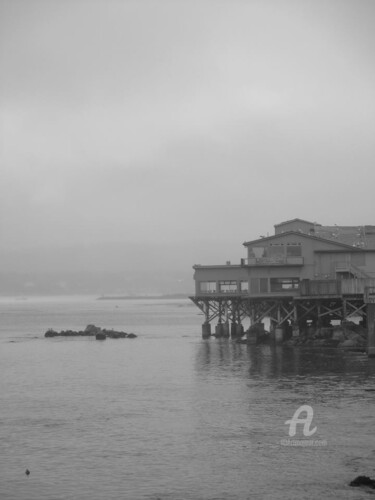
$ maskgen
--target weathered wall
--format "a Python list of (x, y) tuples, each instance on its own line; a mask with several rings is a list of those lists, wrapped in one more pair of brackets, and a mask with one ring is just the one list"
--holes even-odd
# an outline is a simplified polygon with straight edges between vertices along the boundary
[(248, 282), (248, 273), (246, 269), (240, 266), (229, 265), (227, 266), (196, 266), (194, 275), (195, 283), (196, 294), (201, 294), (200, 283), (205, 282), (212, 281), (217, 283), (220, 281), (237, 281), (238, 285), (238, 289), (240, 289), (240, 282), (244, 281)]
[(371, 277), (375, 277), (375, 251), (373, 252), (365, 252), (365, 265), (363, 268), (367, 274)]
[[(272, 264), (254, 265), (247, 267), (242, 267), (238, 265), (195, 266), (196, 294), (202, 293), (200, 282), (215, 282), (215, 292), (219, 291), (219, 280), (237, 281), (237, 291), (245, 291), (242, 281), (247, 281), (249, 290), (253, 295), (258, 286), (259, 294), (266, 288), (265, 293), (270, 293), (272, 278), (295, 279), (301, 280), (306, 279), (335, 279), (337, 264), (347, 262), (366, 272), (370, 277), (375, 277), (375, 252), (359, 252), (353, 249), (345, 251), (345, 247), (337, 245), (333, 242), (320, 239), (307, 237), (301, 233), (287, 234), (281, 234), (276, 237), (266, 238), (258, 240), (251, 244), (247, 245), (249, 259), (255, 262), (254, 257), (262, 258), (262, 249), (267, 249), (274, 243), (272, 252), (279, 253), (288, 259), (287, 249), (293, 244), (301, 248), (301, 255), (303, 259), (303, 265), (288, 265), (288, 261), (281, 265)], [(275, 247), (275, 244), (280, 244), (280, 247)], [(293, 257), (295, 261), (300, 257)], [(288, 293), (287, 289), (281, 293)], [(298, 293), (293, 290), (293, 294)], [(328, 251), (326, 253), (320, 251)]]
[(349, 252), (316, 253), (317, 264), (316, 269), (317, 279), (328, 278), (335, 278), (335, 275), (337, 264), (346, 263), (355, 267), (369, 275), (369, 277), (375, 277), (375, 252)]
[[(322, 273), (319, 268), (320, 263), (315, 252), (318, 250), (333, 250), (339, 247), (332, 242), (313, 238), (306, 237), (302, 234), (281, 234), (276, 237), (268, 239), (259, 240), (248, 246), (248, 258), (252, 259), (254, 252), (254, 248), (267, 247), (274, 243), (283, 244), (285, 249), (288, 243), (295, 243), (301, 245), (302, 255), (304, 262), (303, 266), (299, 267), (287, 268), (287, 272), (293, 271), (293, 276), (303, 279), (313, 279)], [(280, 266), (268, 266), (268, 268), (261, 267), (257, 268), (251, 268), (251, 276), (259, 277), (261, 273), (268, 273), (267, 276), (285, 276), (284, 272)], [(256, 249), (255, 253), (260, 253)], [(331, 274), (326, 271), (325, 274)]]

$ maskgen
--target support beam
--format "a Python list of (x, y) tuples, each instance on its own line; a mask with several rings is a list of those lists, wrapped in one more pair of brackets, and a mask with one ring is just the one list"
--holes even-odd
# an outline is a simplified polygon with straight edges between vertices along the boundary
[(368, 340), (368, 356), (371, 357), (375, 357), (375, 304), (373, 303), (368, 303), (367, 306), (367, 318)]
[(299, 334), (299, 328), (304, 328), (306, 321), (319, 322), (330, 318), (344, 320), (354, 316), (361, 316), (366, 325), (366, 317), (369, 330), (369, 356), (375, 349), (375, 333), (373, 338), (374, 320), (366, 316), (373, 314), (371, 307), (373, 304), (367, 304), (363, 295), (340, 297), (289, 297), (251, 297), (247, 295), (211, 294), (189, 297), (193, 302), (204, 314), (204, 322), (202, 326), (202, 338), (209, 338), (212, 334), (212, 321), (217, 320), (214, 336), (228, 336), (237, 337), (242, 335), (243, 329), (242, 322), (246, 319), (250, 321), (250, 327), (263, 322), (264, 318), (269, 318), (271, 325), (271, 329), (274, 333), (276, 328), (283, 328), (289, 321), (292, 326), (293, 337)]
[(346, 301), (347, 307), (347, 309), (351, 308), (352, 310), (348, 312), (347, 317), (358, 315), (363, 317), (366, 312), (366, 304), (364, 303), (358, 303), (358, 300), (356, 303), (352, 303), (348, 301)]

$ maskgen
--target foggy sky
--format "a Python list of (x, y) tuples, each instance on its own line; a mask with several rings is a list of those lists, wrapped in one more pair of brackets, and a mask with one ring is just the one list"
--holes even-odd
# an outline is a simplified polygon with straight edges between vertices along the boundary
[(24, 0), (0, 0), (0, 93), (1, 121), (0, 244), (4, 248), (100, 242), (185, 242), (223, 239), (240, 248), (242, 242), (273, 231), (273, 224), (298, 217), (328, 225), (375, 224), (374, 204), (375, 104), (374, 28), (375, 2), (371, 0), (238, 0), (216, 1)]

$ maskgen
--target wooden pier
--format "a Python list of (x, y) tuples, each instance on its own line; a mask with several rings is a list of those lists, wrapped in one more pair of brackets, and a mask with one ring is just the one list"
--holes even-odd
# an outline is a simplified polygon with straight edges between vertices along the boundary
[(277, 340), (282, 340), (285, 331), (292, 331), (295, 336), (306, 330), (306, 325), (318, 328), (355, 320), (368, 328), (368, 354), (375, 357), (375, 226), (325, 226), (300, 219), (295, 219), (275, 225), (275, 235), (245, 242), (248, 256), (233, 266), (229, 261), (224, 265), (194, 265), (195, 295), (190, 298), (206, 317), (202, 327), (202, 337), (207, 338), (213, 335), (238, 337), (244, 334), (244, 323), (249, 324), (251, 330), (267, 321), (271, 332)]
[[(355, 319), (368, 329), (368, 356), (375, 356), (375, 279), (340, 280), (323, 281), (315, 280), (305, 280), (301, 283), (300, 295), (284, 296), (263, 296), (252, 297), (246, 293), (239, 293), (203, 294), (189, 297), (203, 313), (205, 320), (202, 326), (202, 338), (206, 339), (210, 336), (240, 338), (247, 333), (251, 337), (251, 327), (246, 333), (243, 324), (247, 319), (250, 326), (261, 325), (265, 320), (269, 321), (271, 333), (277, 341), (281, 341), (287, 329), (292, 332), (292, 336), (298, 336), (309, 325), (315, 327), (330, 326), (332, 321), (347, 322)], [(216, 323), (213, 329), (212, 322)]]

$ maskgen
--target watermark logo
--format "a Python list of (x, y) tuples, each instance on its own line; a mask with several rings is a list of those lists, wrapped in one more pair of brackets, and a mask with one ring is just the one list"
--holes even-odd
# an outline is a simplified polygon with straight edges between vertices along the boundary
[[(308, 405), (302, 405), (295, 411), (291, 419), (290, 419), (285, 422), (285, 425), (289, 425), (289, 436), (292, 437), (296, 436), (297, 432), (297, 425), (301, 425), (303, 427), (302, 431), (304, 437), (310, 437), (316, 433), (318, 427), (311, 428), (314, 412), (312, 407)], [(282, 439), (281, 444), (285, 446), (326, 446), (328, 441), (324, 440), (301, 439)], [(302, 413), (303, 417), (300, 417)]]
[[(308, 405), (301, 405), (295, 412), (292, 418), (284, 423), (287, 425), (289, 424), (289, 436), (294, 437), (296, 434), (296, 430), (297, 424), (303, 425), (303, 434), (305, 437), (309, 437), (313, 435), (316, 431), (318, 427), (314, 427), (314, 429), (310, 430), (310, 426), (312, 422), (313, 416), (313, 408)], [(301, 413), (306, 412), (306, 418), (300, 418)]]

